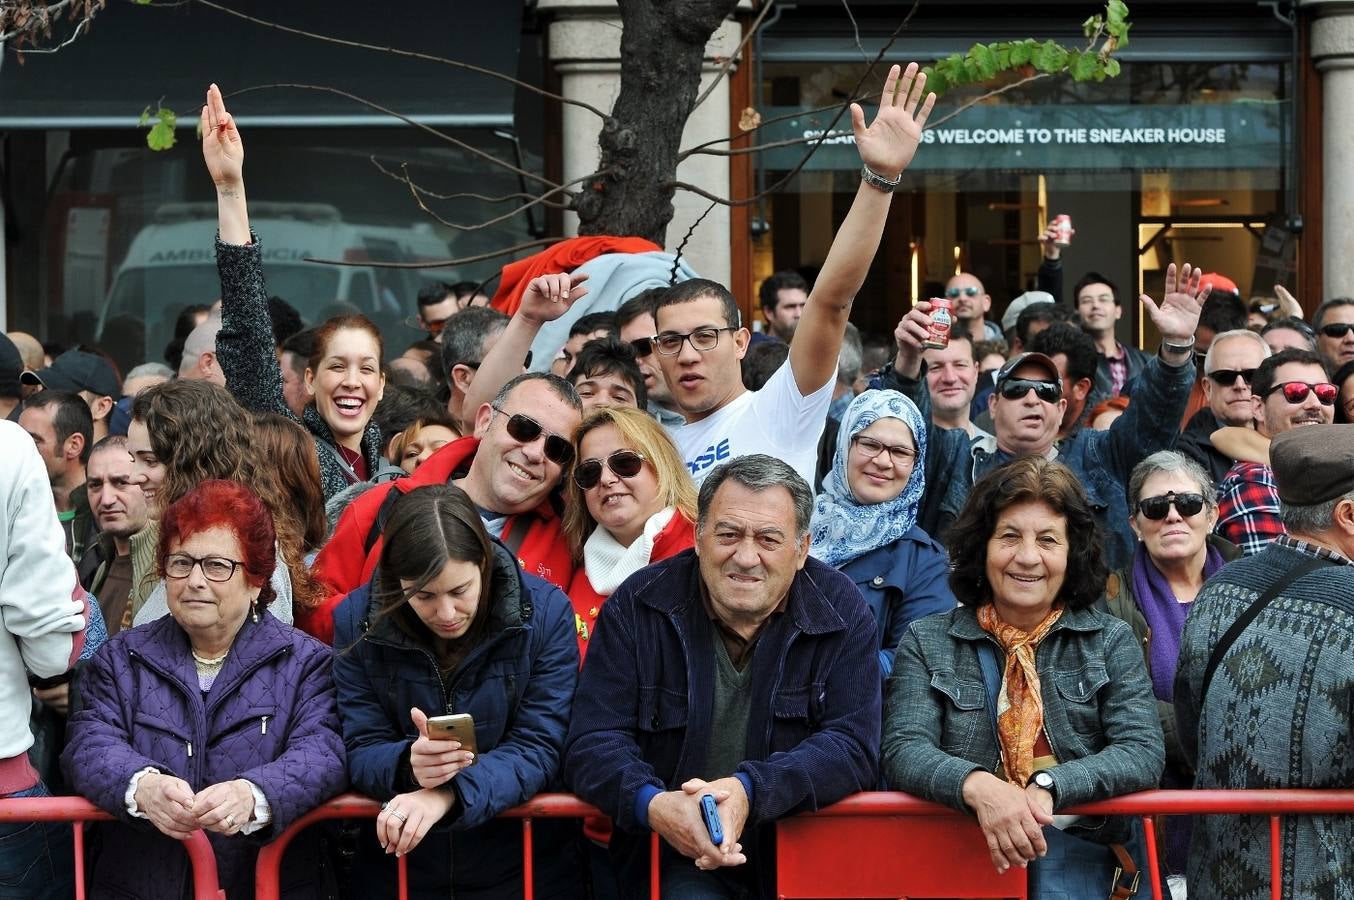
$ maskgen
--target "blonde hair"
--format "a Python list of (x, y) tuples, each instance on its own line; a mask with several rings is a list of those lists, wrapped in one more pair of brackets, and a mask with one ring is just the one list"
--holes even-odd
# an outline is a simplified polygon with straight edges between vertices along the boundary
[[(625, 445), (641, 454), (655, 471), (660, 499), (664, 507), (674, 507), (678, 513), (694, 523), (696, 519), (697, 496), (694, 484), (684, 462), (666, 431), (650, 416), (639, 410), (627, 407), (603, 407), (590, 411), (575, 434), (574, 445), (580, 458), (583, 439), (590, 432), (608, 425), (615, 427)], [(597, 525), (588, 510), (583, 492), (570, 476), (567, 481), (567, 496), (564, 520), (564, 531), (575, 560), (581, 559), (583, 545)]]

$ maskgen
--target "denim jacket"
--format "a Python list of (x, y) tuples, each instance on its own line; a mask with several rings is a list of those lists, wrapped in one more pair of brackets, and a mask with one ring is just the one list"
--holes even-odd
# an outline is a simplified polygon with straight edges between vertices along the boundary
[[(1036, 658), (1043, 702), (1045, 735), (1059, 763), (1047, 771), (1053, 777), (1055, 810), (1157, 787), (1164, 765), (1165, 750), (1150, 681), (1131, 627), (1092, 608), (1065, 612), (1038, 647)], [(990, 641), (1002, 661), (1005, 653), (978, 623), (974, 609), (964, 607), (913, 622), (900, 643), (886, 691), (881, 770), (889, 786), (967, 812), (962, 795), (963, 781), (976, 770), (1000, 773), (1000, 752), (987, 702), (977, 651), (980, 642)]]

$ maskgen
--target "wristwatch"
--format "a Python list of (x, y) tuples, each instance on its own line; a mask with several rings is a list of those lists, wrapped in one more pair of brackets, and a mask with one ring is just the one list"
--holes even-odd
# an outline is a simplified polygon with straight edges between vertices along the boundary
[(1051, 794), (1054, 794), (1055, 783), (1051, 775), (1047, 771), (1041, 770), (1034, 773), (1031, 777), (1028, 783), (1041, 788), (1047, 791)]
[(862, 163), (861, 178), (864, 183), (884, 192), (892, 192), (898, 188), (901, 183), (902, 177), (901, 171), (894, 179), (889, 179), (876, 173), (866, 165)]
[(1178, 353), (1188, 353), (1193, 349), (1196, 343), (1196, 337), (1191, 335), (1188, 343), (1184, 344), (1179, 344), (1168, 342), (1163, 339), (1162, 348), (1166, 350)]

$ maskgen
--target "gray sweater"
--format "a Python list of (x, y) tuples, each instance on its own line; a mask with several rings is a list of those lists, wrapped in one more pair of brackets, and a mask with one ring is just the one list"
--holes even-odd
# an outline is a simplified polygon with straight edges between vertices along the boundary
[[(337, 445), (333, 433), (312, 404), (308, 406), (299, 420), (283, 400), (283, 386), (267, 304), (268, 296), (263, 274), (261, 247), (258, 237), (251, 232), (252, 244), (242, 246), (216, 241), (217, 261), (222, 290), (222, 326), (217, 336), (216, 354), (226, 378), (229, 391), (242, 406), (253, 412), (281, 414), (303, 425), (315, 440), (324, 493), (326, 501), (352, 484), (335, 455), (317, 444)], [(376, 475), (380, 465), (381, 431), (373, 421), (367, 425), (361, 448), (370, 475)]]

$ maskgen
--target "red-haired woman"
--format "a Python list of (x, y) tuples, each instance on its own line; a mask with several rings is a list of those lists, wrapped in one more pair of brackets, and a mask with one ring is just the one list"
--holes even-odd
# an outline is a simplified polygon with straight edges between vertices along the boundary
[[(174, 900), (187, 895), (190, 882), (187, 859), (177, 842), (199, 828), (206, 830), (216, 852), (222, 884), (232, 898), (253, 898), (254, 865), (259, 839), (268, 839), (346, 787), (345, 750), (339, 730), (328, 648), (269, 614), (269, 577), (275, 567), (275, 536), (271, 516), (254, 492), (234, 481), (206, 481), (167, 508), (161, 520), (157, 566), (167, 583), (170, 615), (142, 627), (123, 631), (96, 653), (80, 677), (80, 708), (70, 717), (63, 767), (71, 787), (120, 821), (101, 826), (91, 874), (91, 895)], [(304, 884), (285, 894), (297, 898), (321, 895), (315, 865), (289, 858), (289, 870), (305, 874)]]
[[(222, 290), (221, 328), (216, 338), (216, 354), (230, 391), (244, 407), (259, 413), (276, 413), (294, 418), (283, 397), (283, 381), (267, 307), (268, 296), (263, 275), (261, 245), (249, 226), (242, 171), (244, 153), (242, 140), (215, 84), (210, 87), (202, 114), (203, 157), (217, 189), (219, 224), (216, 252)], [(377, 475), (381, 468), (381, 433), (371, 419), (385, 388), (382, 360), (384, 347), (380, 329), (362, 314), (333, 317), (316, 329), (315, 346), (304, 375), (305, 387), (312, 400), (299, 419), (315, 439), (326, 501), (349, 486)]]

